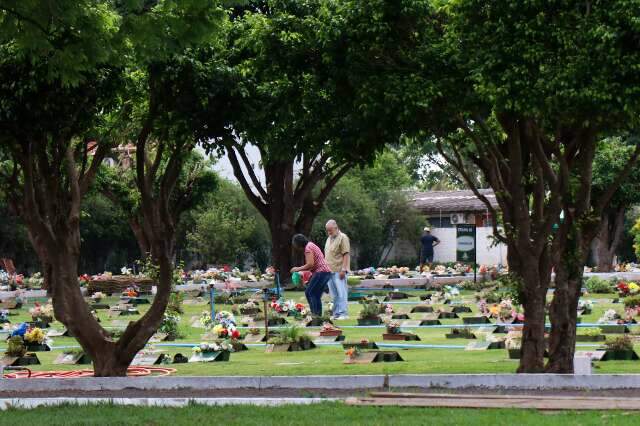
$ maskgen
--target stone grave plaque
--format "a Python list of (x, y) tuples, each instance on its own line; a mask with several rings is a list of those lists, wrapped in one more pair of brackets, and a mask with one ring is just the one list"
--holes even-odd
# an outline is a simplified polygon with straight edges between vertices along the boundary
[(46, 334), (47, 337), (61, 337), (65, 336), (66, 332), (67, 332), (66, 329), (60, 330), (50, 329)]
[(265, 341), (266, 339), (266, 335), (264, 334), (247, 334), (244, 338), (244, 342), (247, 343), (260, 343)]
[(108, 315), (109, 318), (115, 318), (121, 316), (123, 313), (123, 311), (117, 310), (109, 310)]
[(344, 336), (319, 336), (315, 338), (314, 338), (313, 342), (316, 344), (324, 344), (333, 343), (339, 341), (341, 341), (341, 338), (344, 339)]
[(463, 324), (488, 324), (492, 322), (485, 316), (477, 316), (475, 317), (464, 317), (462, 318), (463, 322)]
[(377, 356), (377, 352), (364, 352), (355, 357), (346, 357), (343, 363), (346, 364), (363, 364), (374, 363)]
[(14, 357), (7, 355), (5, 355), (0, 358), (0, 366), (5, 367), (12, 366), (18, 359), (18, 357)]
[(53, 364), (66, 365), (82, 365), (91, 364), (91, 359), (83, 352), (72, 352), (70, 353), (62, 353), (54, 360)]
[(291, 344), (277, 344), (279, 345), (272, 344), (268, 344), (267, 343), (265, 352), (269, 353), (276, 352), (286, 352), (290, 351), (291, 347)]
[(480, 327), (477, 327), (474, 332), (474, 335), (478, 336), (479, 335), (493, 334), (495, 331), (497, 327), (493, 326), (484, 326)]
[(168, 335), (165, 333), (159, 333), (157, 332), (150, 338), (149, 343), (158, 343), (166, 340), (166, 339)]
[(406, 321), (402, 321), (400, 325), (401, 328), (411, 328), (420, 327), (422, 323), (422, 320), (404, 320)]
[(405, 313), (395, 313), (397, 314), (392, 314), (392, 319), (403, 319), (407, 320), (410, 319), (409, 315)]
[(186, 305), (204, 305), (207, 303), (203, 300), (193, 299), (188, 299), (183, 302), (185, 306)]
[(137, 353), (134, 359), (131, 364), (133, 366), (151, 365), (155, 365), (160, 364), (163, 360), (165, 356), (164, 352), (153, 350), (144, 350)]
[(19, 309), (22, 305), (23, 304), (17, 302), (16, 299), (8, 299), (3, 301), (2, 300), (1, 307), (3, 309), (10, 309), (8, 310)]
[(465, 351), (483, 351), (488, 350), (493, 342), (483, 341), (477, 341), (475, 342), (469, 342), (465, 348)]
[(410, 312), (413, 313), (433, 313), (434, 311), (433, 307), (432, 306), (424, 305), (418, 305), (414, 307), (413, 307)]
[(604, 324), (599, 326), (603, 334), (621, 334), (628, 333), (629, 331), (628, 327), (626, 325), (622, 324)]
[(208, 352), (203, 352), (194, 354), (189, 358), (188, 362), (208, 362), (225, 361), (229, 361), (229, 352), (223, 351), (212, 351)]
[(606, 351), (602, 350), (595, 350), (593, 351), (575, 351), (575, 357), (588, 357), (593, 361), (600, 361), (605, 355)]
[(471, 313), (472, 311), (473, 310), (469, 307), (467, 306), (463, 306), (457, 305), (452, 307), (451, 312), (458, 313)]
[(106, 310), (110, 309), (110, 306), (107, 304), (99, 303), (95, 303), (90, 306), (92, 310)]
[(453, 312), (440, 312), (438, 316), (439, 319), (456, 319), (460, 317), (455, 313)]

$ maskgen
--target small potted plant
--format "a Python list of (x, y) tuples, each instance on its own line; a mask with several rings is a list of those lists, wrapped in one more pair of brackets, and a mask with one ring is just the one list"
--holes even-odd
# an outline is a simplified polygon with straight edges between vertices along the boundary
[(50, 351), (50, 347), (45, 344), (46, 337), (44, 333), (39, 327), (33, 327), (28, 329), (24, 336), (24, 342), (26, 346), (28, 351), (33, 351), (35, 352), (40, 351)]
[(634, 350), (632, 339), (628, 335), (624, 335), (607, 340), (604, 345), (606, 352), (602, 360), (637, 360), (638, 356)]
[(521, 357), (522, 336), (520, 334), (508, 336), (505, 340), (505, 346), (508, 351), (509, 357), (511, 359), (520, 359)]
[(377, 302), (368, 301), (362, 304), (362, 308), (359, 314), (358, 320), (358, 325), (380, 325), (382, 322), (379, 316), (380, 312), (380, 306)]
[(229, 343), (223, 342), (221, 344), (215, 343), (206, 343), (204, 342), (199, 345), (192, 348), (193, 354), (189, 361), (190, 362), (201, 362), (224, 361), (229, 361), (231, 352), (233, 351), (233, 347)]
[(91, 295), (91, 298), (94, 303), (100, 303), (105, 296), (102, 292), (96, 292)]
[(579, 333), (576, 336), (576, 341), (581, 342), (589, 342), (602, 341), (606, 340), (606, 336), (602, 334), (600, 328), (593, 327), (584, 328), (578, 329)]
[(31, 315), (34, 325), (40, 328), (47, 328), (52, 321), (53, 323), (53, 306), (50, 304), (42, 305), (36, 302), (33, 307), (28, 311)]
[(322, 326), (321, 330), (320, 331), (320, 336), (341, 336), (343, 332), (342, 330), (336, 327), (332, 324), (328, 322), (325, 322)]
[(412, 333), (402, 332), (399, 321), (392, 320), (387, 323), (386, 328), (386, 333), (383, 334), (383, 340), (400, 340), (404, 341), (415, 340), (420, 340), (418, 336)]

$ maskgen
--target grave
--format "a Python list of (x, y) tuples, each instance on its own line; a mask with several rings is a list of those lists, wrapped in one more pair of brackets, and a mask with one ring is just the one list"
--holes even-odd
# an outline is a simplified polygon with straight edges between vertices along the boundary
[(462, 318), (463, 322), (463, 324), (467, 325), (474, 324), (489, 324), (491, 323), (490, 319), (485, 316), (478, 316), (476, 317), (464, 317)]
[(369, 351), (365, 352), (360, 352), (357, 356), (351, 357), (347, 356), (343, 362), (345, 364), (364, 364), (382, 362), (393, 362), (404, 361), (401, 357), (398, 352), (394, 351)]
[(75, 351), (71, 352), (66, 352), (61, 354), (54, 360), (53, 364), (64, 365), (86, 365), (92, 363), (91, 358), (82, 351)]
[(434, 311), (433, 307), (428, 305), (418, 305), (414, 307), (413, 307), (410, 312), (413, 313), (433, 313)]

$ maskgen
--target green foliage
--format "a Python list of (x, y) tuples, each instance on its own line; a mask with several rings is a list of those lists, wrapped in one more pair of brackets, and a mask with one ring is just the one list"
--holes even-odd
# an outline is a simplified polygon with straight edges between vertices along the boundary
[(633, 341), (630, 336), (626, 335), (618, 336), (619, 337), (610, 338), (605, 342), (605, 346), (607, 350), (616, 351), (629, 351), (633, 350)]
[(226, 181), (221, 181), (218, 191), (206, 198), (201, 207), (195, 210), (191, 215), (194, 226), (187, 234), (187, 244), (192, 253), (198, 256), (203, 264), (236, 263), (244, 261), (245, 255), (250, 255), (259, 266), (264, 267), (268, 260), (270, 242), (267, 224), (246, 198), (238, 186)]
[(629, 296), (624, 298), (624, 304), (625, 308), (635, 308), (639, 306), (640, 306), (640, 295), (636, 295), (634, 296)]
[(578, 328), (577, 333), (581, 335), (589, 336), (593, 337), (598, 336), (600, 336), (602, 333), (601, 329), (596, 327), (587, 327), (585, 328)]
[(171, 292), (170, 296), (166, 311), (171, 313), (180, 314), (184, 313), (183, 305), (184, 299), (184, 292), (175, 291), (177, 292)]
[(590, 293), (610, 293), (614, 290), (614, 286), (610, 282), (596, 276), (594, 276), (587, 279), (585, 283), (586, 290)]
[(360, 302), (362, 303), (362, 308), (359, 314), (359, 319), (370, 319), (377, 318), (381, 310), (381, 305), (375, 301), (365, 301)]
[(18, 336), (14, 336), (10, 338), (9, 337), (8, 341), (6, 353), (9, 356), (16, 357), (20, 357), (24, 356), (26, 352), (26, 348), (23, 341), (22, 337)]

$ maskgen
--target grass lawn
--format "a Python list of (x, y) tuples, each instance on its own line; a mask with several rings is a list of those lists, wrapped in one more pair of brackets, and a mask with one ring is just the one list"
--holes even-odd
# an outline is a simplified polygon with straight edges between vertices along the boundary
[[(405, 362), (350, 365), (341, 364), (345, 357), (343, 349), (340, 345), (320, 347), (311, 351), (282, 353), (264, 353), (264, 346), (250, 346), (248, 351), (233, 353), (230, 362), (177, 364), (172, 365), (180, 375), (305, 375), (342, 374), (404, 374), (503, 373), (514, 373), (519, 361), (508, 359), (507, 350), (465, 351), (460, 348), (445, 349), (437, 348), (425, 348), (397, 349)], [(205, 329), (191, 327), (192, 318), (209, 309), (208, 304), (197, 305), (184, 305), (185, 312), (182, 316), (181, 325), (183, 338), (171, 343), (187, 345), (183, 347), (156, 346), (172, 356), (178, 352), (190, 357), (192, 344), (200, 343)], [(451, 345), (462, 347), (470, 341), (465, 339), (445, 339), (450, 327), (432, 329), (421, 328), (408, 330), (420, 336), (421, 342), (407, 342), (407, 345), (416, 344)], [(623, 305), (610, 303), (615, 295), (592, 295), (586, 298), (594, 301), (594, 312), (582, 318), (582, 323), (595, 323), (605, 310), (614, 308), (623, 313)], [(640, 373), (640, 362), (630, 361), (608, 361), (597, 363), (596, 373)], [(345, 328), (344, 333), (349, 341), (367, 340), (381, 342), (384, 328)], [(33, 366), (33, 370), (64, 370), (86, 368), (91, 366), (67, 366), (51, 364), (63, 350), (55, 350), (51, 352), (37, 352), (42, 365)], [(351, 319), (338, 322), (338, 326), (355, 325), (360, 304), (349, 304)], [(394, 304), (394, 311), (408, 313), (419, 301), (417, 297), (412, 297), (409, 304)], [(28, 309), (33, 305), (29, 304), (18, 311), (18, 316), (10, 316), (14, 324), (29, 319)], [(78, 345), (74, 338), (55, 337), (53, 346), (58, 347)], [(476, 312), (476, 307), (472, 292), (463, 292), (461, 299)], [(106, 311), (98, 311), (103, 325), (111, 327), (113, 319), (108, 317)], [(305, 301), (302, 292), (287, 292), (285, 297), (297, 301)], [(440, 320), (444, 324), (462, 324), (460, 319)], [(577, 350), (594, 349), (597, 344), (586, 344)], [(125, 316), (114, 319), (118, 321), (127, 321), (138, 317)], [(216, 305), (217, 310), (231, 310), (229, 305)], [(117, 298), (108, 298), (104, 302), (114, 305)], [(139, 305), (139, 311), (144, 312), (150, 305)], [(53, 323), (53, 328), (61, 328), (61, 324)], [(640, 331), (640, 327), (632, 327), (633, 332)], [(417, 295), (425, 292), (411, 292)]]
[(489, 425), (563, 425), (636, 425), (640, 420), (640, 414), (615, 411), (607, 412), (561, 412), (545, 413), (532, 410), (502, 410), (492, 409), (480, 410), (428, 408), (372, 407), (355, 407), (337, 403), (325, 403), (305, 406), (257, 407), (241, 406), (209, 407), (195, 405), (183, 408), (147, 408), (112, 406), (65, 406), (27, 410), (11, 410), (0, 413), (0, 424), (15, 425), (85, 425), (98, 424), (121, 425), (202, 425), (210, 423), (228, 425), (300, 425), (351, 424), (374, 425), (423, 425), (427, 424), (448, 425), (472, 424), (476, 426)]

